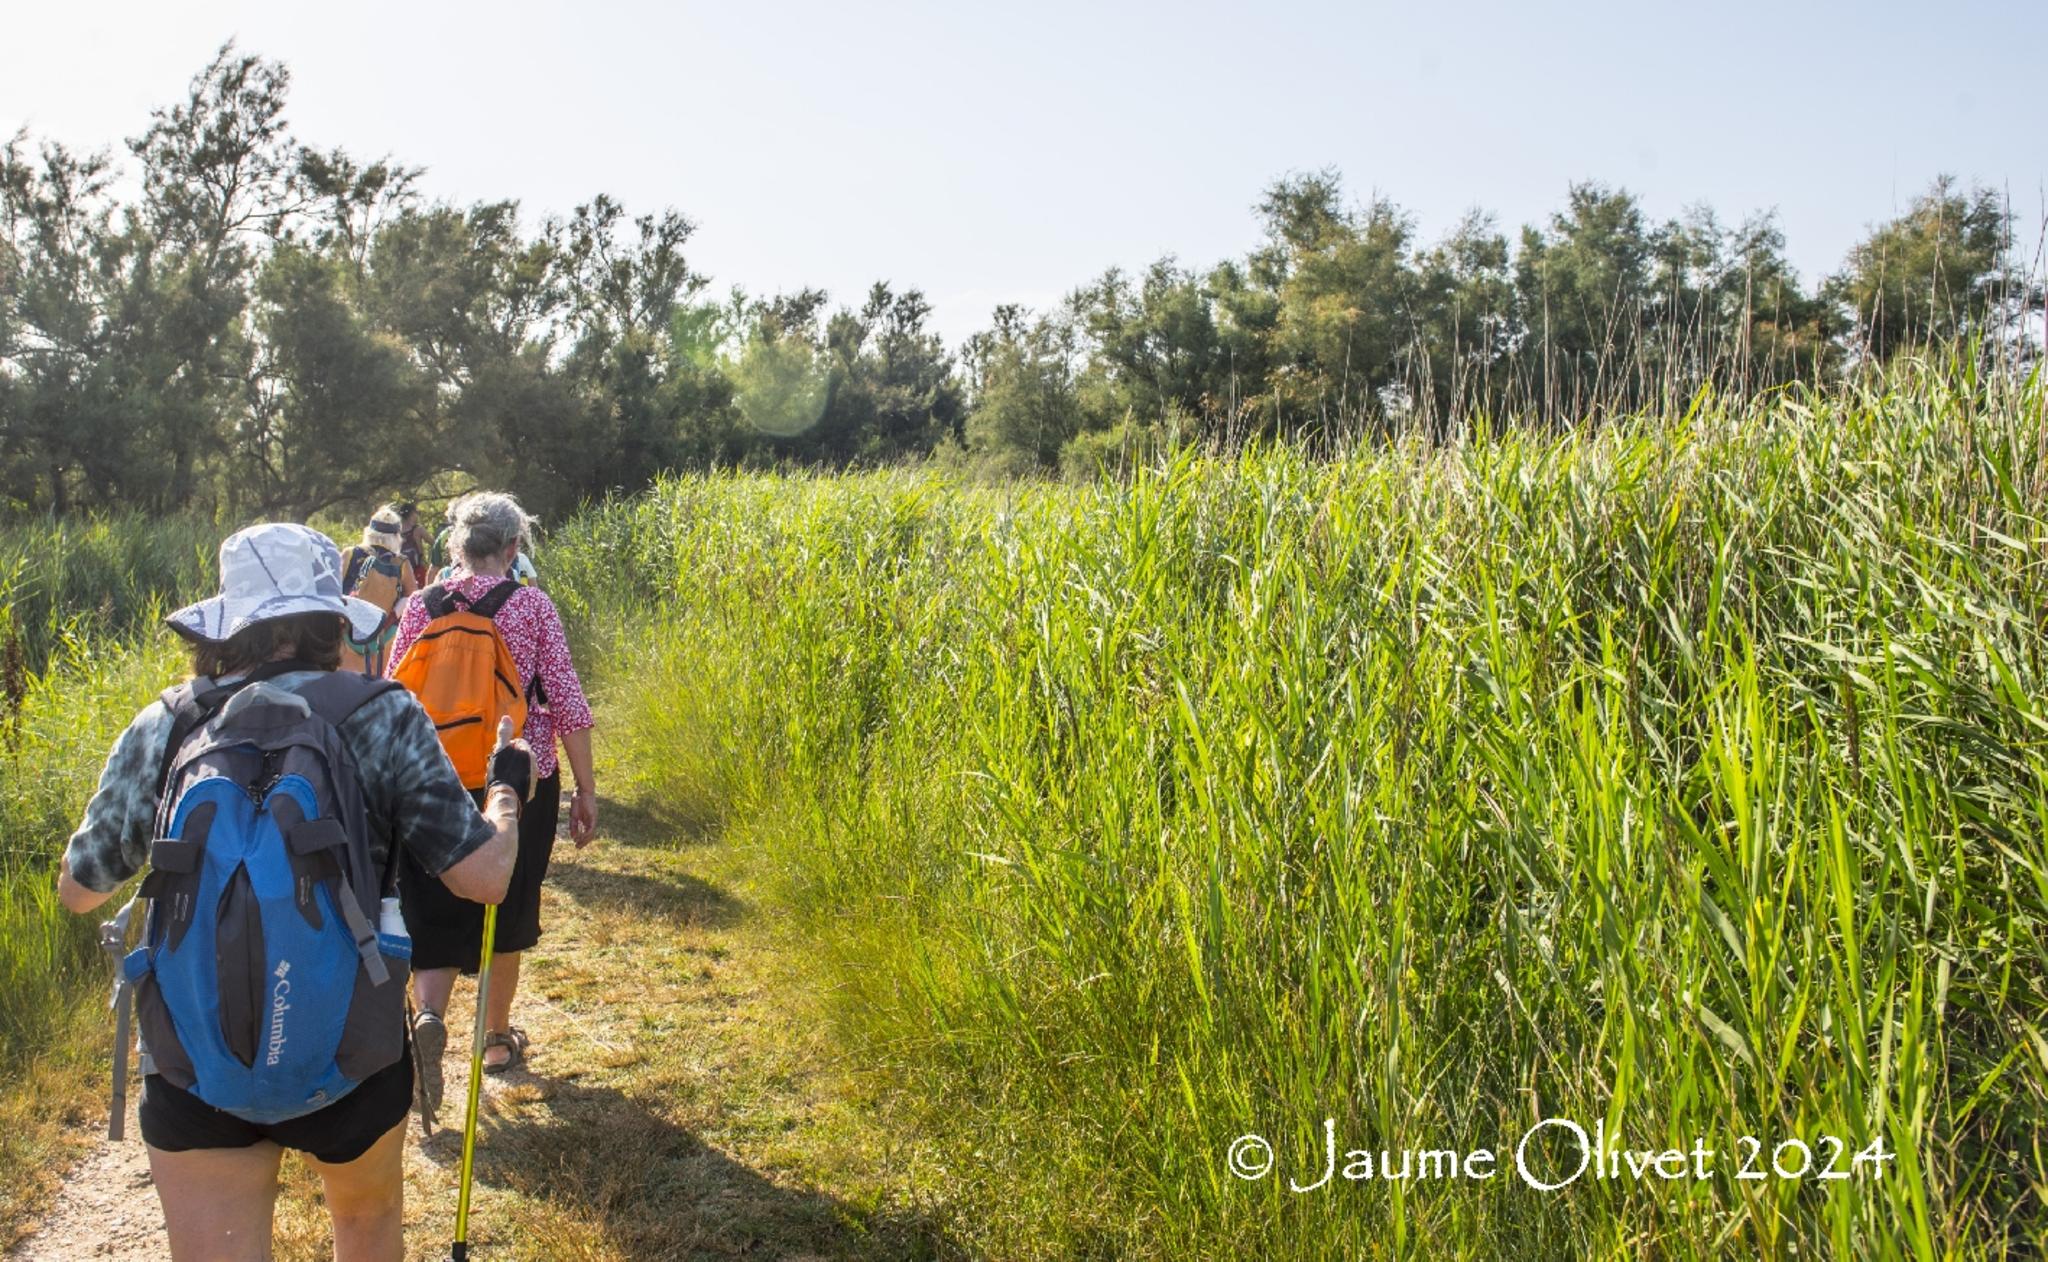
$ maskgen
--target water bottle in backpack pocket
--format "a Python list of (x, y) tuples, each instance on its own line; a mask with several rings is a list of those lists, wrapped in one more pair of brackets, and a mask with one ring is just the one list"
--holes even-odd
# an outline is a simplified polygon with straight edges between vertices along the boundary
[[(177, 744), (165, 782), (164, 809), (140, 895), (152, 901), (142, 944), (123, 959), (123, 973), (133, 987), (147, 1072), (156, 1072), (213, 1106), (258, 1124), (280, 1121), (322, 1109), (403, 1056), (410, 944), (400, 919), (385, 915), (384, 882), (373, 867), (360, 789), (335, 723), (390, 684), (337, 673), (312, 682), (296, 693), (263, 681), (242, 689)], [(166, 695), (167, 705), (199, 706), (187, 689)]]

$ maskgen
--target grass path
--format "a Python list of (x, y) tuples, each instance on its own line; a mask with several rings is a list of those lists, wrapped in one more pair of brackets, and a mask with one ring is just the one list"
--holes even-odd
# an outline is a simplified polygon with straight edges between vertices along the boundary
[[(929, 1155), (892, 1136), (836, 1064), (827, 1039), (787, 981), (792, 947), (744, 896), (744, 857), (716, 844), (678, 845), (662, 822), (628, 804), (607, 803), (605, 838), (584, 853), (560, 844), (546, 895), (544, 941), (526, 966), (517, 1018), (536, 1040), (527, 1071), (487, 1079), (472, 1214), (472, 1248), (484, 1259), (940, 1258), (965, 1252), (944, 1235), (944, 1199), (909, 1189), (936, 1186)], [(13, 1254), (23, 1259), (162, 1258), (161, 1219), (133, 1127), (126, 1145), (94, 1144), (68, 1175), (53, 1210)], [(415, 1121), (408, 1140), (406, 1234), (410, 1258), (442, 1258), (452, 1230), (471, 993), (465, 984), (453, 1006), (445, 1129), (423, 1141)], [(281, 1259), (321, 1258), (328, 1234), (315, 1176), (288, 1156), (277, 1218), (277, 1253)]]

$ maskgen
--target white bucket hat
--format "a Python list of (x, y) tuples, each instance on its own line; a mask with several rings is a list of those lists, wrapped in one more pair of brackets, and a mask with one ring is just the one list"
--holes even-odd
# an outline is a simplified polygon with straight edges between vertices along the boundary
[(296, 523), (264, 523), (240, 530), (221, 543), (219, 554), (221, 594), (169, 614), (167, 621), (183, 634), (203, 641), (222, 642), (255, 623), (307, 613), (327, 612), (347, 617), (355, 637), (366, 640), (377, 632), (386, 618), (385, 611), (369, 602), (342, 595), (339, 549), (324, 533)]

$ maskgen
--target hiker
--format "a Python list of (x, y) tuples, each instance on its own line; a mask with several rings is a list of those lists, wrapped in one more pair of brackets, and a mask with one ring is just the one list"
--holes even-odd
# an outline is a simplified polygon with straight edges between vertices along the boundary
[(344, 556), (341, 591), (383, 609), (385, 616), (377, 631), (366, 639), (345, 638), (342, 669), (381, 677), (385, 672), (388, 651), (396, 632), (396, 605), (419, 589), (419, 576), (403, 555), (403, 511), (398, 505), (381, 505), (364, 528), (360, 545), (352, 546)]
[(443, 525), (432, 541), (429, 556), (430, 565), (440, 579), (447, 577), (447, 571), (453, 560), (449, 546), (460, 497), (447, 503), (444, 509)]
[(416, 502), (407, 502), (397, 506), (401, 524), (401, 555), (413, 573), (415, 588), (426, 585), (428, 573), (427, 540), (424, 526), (420, 518)]
[(271, 523), (240, 530), (220, 546), (220, 594), (169, 615), (168, 625), (191, 646), (192, 679), (144, 707), (116, 741), (60, 868), (59, 898), (72, 912), (90, 912), (148, 863), (140, 894), (151, 900), (143, 947), (124, 959), (144, 1051), (140, 1124), (175, 1259), (268, 1259), (282, 1149), (301, 1150), (321, 1177), (341, 1262), (391, 1262), (402, 1257), (402, 1135), (415, 1078), (406, 1036), (404, 931), (385, 895), (399, 853), (468, 906), (501, 899), (511, 878), (532, 756), (517, 742), (497, 754), (482, 810), (450, 769), (428, 717), (400, 686), (338, 670), (344, 635), (371, 636), (385, 611), (341, 594), (341, 555), (328, 537), (303, 525)]
[[(523, 1063), (528, 1045), (525, 1033), (510, 1023), (522, 955), (541, 937), (540, 894), (555, 838), (561, 795), (557, 738), (576, 780), (570, 811), (570, 837), (580, 849), (596, 835), (596, 801), (590, 731), (594, 722), (571, 658), (559, 613), (546, 593), (510, 579), (533, 523), (511, 495), (482, 491), (465, 497), (455, 506), (450, 545), (460, 567), (454, 577), (421, 593), (401, 613), (390, 674), (413, 688), (443, 733), (444, 746), (465, 782), (480, 786), (475, 735), (501, 713), (524, 714), (523, 736), (535, 755), (535, 788), (521, 825), (519, 853), (510, 888), (497, 916), (487, 1005), (486, 1072), (500, 1073)], [(413, 937), (413, 965), (419, 1012), (413, 1027), (422, 1062), (421, 1105), (429, 1117), (438, 1111), (441, 1088), (439, 1053), (447, 1044), (444, 1019), (457, 972), (476, 973), (480, 954), (481, 909), (444, 886), (425, 864), (401, 863), (403, 910)], [(493, 647), (458, 629), (490, 636), (494, 630), (513, 663), (516, 679), (506, 680), (491, 665)], [(478, 682), (457, 688), (452, 680), (457, 670)]]

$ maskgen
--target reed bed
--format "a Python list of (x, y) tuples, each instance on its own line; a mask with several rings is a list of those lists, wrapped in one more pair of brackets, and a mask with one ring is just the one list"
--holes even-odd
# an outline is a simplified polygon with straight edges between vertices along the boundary
[[(996, 1257), (1985, 1257), (2038, 1255), (2048, 1232), (2048, 943), (2048, 691), (2041, 636), (2048, 609), (2048, 440), (2040, 382), (1995, 393), (1964, 373), (1905, 369), (1869, 389), (1798, 391), (1555, 435), (1477, 433), (1312, 461), (1284, 448), (1173, 458), (1088, 487), (964, 485), (918, 471), (842, 477), (690, 476), (583, 516), (550, 542), (550, 583), (629, 688), (613, 730), (687, 820), (759, 849), (854, 1065), (877, 1067), (916, 1122), (951, 1137), (965, 1237)], [(1542, 1192), (1510, 1165), (1518, 1139), (1544, 1118), (1570, 1119), (1628, 1152), (1715, 1149), (1707, 1177), (1593, 1178)], [(1318, 1189), (1327, 1119), (1340, 1151), (1494, 1150), (1499, 1176), (1336, 1179)], [(1255, 1132), (1271, 1146), (1274, 1173), (1248, 1181), (1226, 1164), (1233, 1140)], [(1568, 1133), (1553, 1126), (1528, 1150), (1539, 1179), (1570, 1171)]]

